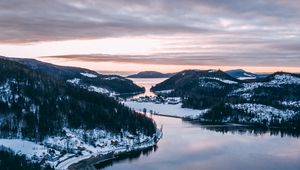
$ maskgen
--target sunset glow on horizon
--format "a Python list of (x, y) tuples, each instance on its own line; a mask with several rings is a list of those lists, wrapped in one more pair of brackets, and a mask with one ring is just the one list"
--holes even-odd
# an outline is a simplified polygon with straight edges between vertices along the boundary
[(110, 72), (136, 72), (150, 70), (165, 72), (175, 72), (187, 69), (219, 69), (226, 70), (239, 68), (254, 72), (272, 72), (277, 71), (300, 72), (300, 3), (291, 0), (261, 1), (232, 1), (228, 2), (220, 1), (193, 1), (175, 2), (167, 0), (155, 2), (147, 1), (123, 1), (113, 0), (108, 2), (102, 1), (61, 1), (57, 0), (44, 2), (29, 0), (33, 3), (21, 2), (17, 5), (6, 1), (0, 2), (0, 32), (0, 55), (10, 57), (33, 58), (61, 65), (83, 67), (99, 71)]
[(106, 61), (100, 62), (86, 61), (66, 60), (62, 59), (40, 58), (38, 58), (39, 60), (63, 66), (67, 66), (80, 67), (89, 69), (94, 70), (100, 73), (118, 74), (127, 75), (143, 71), (158, 71), (164, 73), (172, 73), (179, 72), (184, 70), (193, 69), (206, 70), (213, 69), (217, 70), (218, 69), (226, 71), (227, 70), (238, 69), (242, 69), (256, 73), (270, 73), (280, 71), (290, 72), (294, 72), (299, 73), (300, 69), (299, 67), (267, 67), (247, 66), (249, 67), (241, 66), (221, 66), (199, 65), (177, 65), (155, 64), (132, 63), (124, 62), (110, 62)]

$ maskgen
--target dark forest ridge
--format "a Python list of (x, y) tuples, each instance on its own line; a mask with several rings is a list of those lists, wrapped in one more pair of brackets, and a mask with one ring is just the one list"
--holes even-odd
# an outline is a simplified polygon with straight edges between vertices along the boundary
[[(242, 69), (236, 69), (232, 70), (224, 71), (228, 74), (233, 77), (241, 79), (252, 79), (259, 78), (267, 76), (267, 74), (256, 74), (249, 72), (246, 71)], [(156, 71), (144, 71), (142, 72), (141, 72), (127, 76), (129, 78), (169, 78), (176, 74), (177, 73), (163, 73)]]
[(174, 75), (176, 73), (163, 73), (155, 71), (142, 71), (144, 72), (140, 72), (136, 74), (133, 74), (126, 77), (128, 78), (168, 78)]
[[(123, 106), (112, 98), (92, 88), (87, 89), (67, 82), (62, 78), (37, 70), (15, 61), (0, 58), (0, 70), (1, 98), (0, 102), (1, 106), (1, 114), (8, 115), (3, 117), (1, 125), (2, 130), (16, 132), (20, 127), (23, 135), (32, 138), (43, 139), (45, 136), (59, 134), (64, 127), (75, 128), (83, 127), (90, 129), (100, 127), (111, 130), (130, 129), (133, 133), (138, 128), (147, 124), (152, 126), (150, 131), (146, 130), (148, 134), (155, 132), (151, 121)], [(127, 119), (135, 120), (139, 125), (134, 125), (134, 123), (126, 123), (118, 122), (119, 119), (123, 121)], [(12, 121), (22, 121), (26, 122), (26, 126), (18, 127), (19, 123), (12, 123)], [(9, 113), (17, 116), (15, 120), (10, 118)]]
[(143, 88), (136, 85), (130, 80), (118, 75), (108, 75), (100, 74), (94, 71), (88, 69), (76, 67), (60, 66), (40, 61), (34, 59), (16, 58), (11, 58), (1, 57), (4, 59), (14, 61), (27, 66), (34, 70), (48, 74), (52, 76), (77, 85), (80, 86), (85, 86), (86, 88), (90, 87), (92, 88), (97, 87), (96, 91), (97, 90), (107, 94), (121, 94), (136, 93), (140, 93), (144, 91)]

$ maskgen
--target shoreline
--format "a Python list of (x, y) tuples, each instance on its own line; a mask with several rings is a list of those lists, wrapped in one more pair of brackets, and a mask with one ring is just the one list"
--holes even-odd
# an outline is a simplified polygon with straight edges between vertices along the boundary
[[(118, 160), (119, 156), (122, 156), (132, 154), (135, 152), (144, 151), (148, 149), (156, 146), (156, 145), (162, 137), (162, 132), (161, 132), (158, 138), (157, 142), (155, 142), (151, 145), (142, 146), (142, 145), (137, 147), (137, 148), (130, 150), (120, 151), (116, 152), (112, 151), (107, 153), (95, 155), (91, 155), (87, 158), (85, 158), (75, 161), (69, 165), (66, 169), (71, 170), (76, 170), (85, 169), (87, 168), (91, 170), (96, 170), (95, 165), (100, 164), (104, 164), (99, 166), (102, 166), (106, 164), (104, 163), (114, 162), (112, 161)], [(230, 123), (214, 124), (210, 124), (207, 122), (203, 122), (201, 123), (205, 123), (201, 125), (211, 127), (208, 125), (212, 125), (212, 127), (219, 127), (217, 126), (225, 127), (223, 126), (232, 127), (248, 128), (252, 128), (254, 127), (250, 125), (240, 124)], [(184, 120), (184, 117), (168, 115), (160, 114), (156, 113), (152, 115), (180, 119), (183, 121), (192, 122), (196, 120)], [(276, 128), (272, 127), (268, 129), (266, 129), (270, 131), (275, 130), (283, 130), (280, 128)], [(264, 129), (260, 127), (259, 127), (258, 129)], [(209, 124), (204, 124), (207, 123)]]
[(95, 165), (103, 164), (116, 160), (122, 156), (133, 153), (137, 152), (141, 152), (149, 149), (155, 147), (156, 143), (155, 144), (155, 145), (148, 146), (141, 148), (134, 149), (129, 151), (123, 151), (115, 153), (114, 152), (114, 151), (104, 154), (100, 154), (96, 156), (91, 156), (90, 158), (84, 159), (70, 165), (67, 169), (70, 170), (78, 170), (82, 169), (97, 170), (97, 168), (95, 168)]
[[(102, 153), (87, 155), (83, 155), (82, 157), (78, 157), (73, 161), (67, 161), (65, 165), (55, 167), (55, 169), (61, 169), (74, 170), (85, 169), (96, 170), (95, 165), (98, 164), (107, 162), (112, 161), (116, 159), (121, 155), (123, 155), (141, 151), (148, 150), (147, 149), (155, 147), (159, 141), (162, 137), (163, 136), (162, 131), (158, 132), (156, 141), (152, 141), (148, 143), (143, 143), (136, 147), (129, 150), (122, 150), (118, 151), (114, 150), (105, 152), (106, 153)], [(63, 161), (62, 164), (64, 163)]]
[(174, 118), (183, 119), (184, 117), (173, 115), (168, 115), (157, 113), (153, 113), (153, 115), (167, 117)]

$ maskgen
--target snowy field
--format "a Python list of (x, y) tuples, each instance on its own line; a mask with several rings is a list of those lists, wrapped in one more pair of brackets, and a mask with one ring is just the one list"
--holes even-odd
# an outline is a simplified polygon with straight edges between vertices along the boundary
[(40, 157), (44, 156), (47, 152), (47, 148), (39, 144), (32, 142), (19, 139), (0, 139), (0, 145), (11, 149), (16, 153), (20, 154), (24, 154), (29, 158), (33, 157), (34, 155)]
[(156, 104), (152, 102), (139, 102), (131, 101), (127, 101), (123, 103), (125, 104), (125, 105), (135, 110), (139, 111), (143, 111), (144, 108), (147, 109), (147, 112), (151, 112), (157, 113), (163, 115), (171, 116), (184, 117), (189, 117), (194, 118), (208, 111), (207, 109), (203, 110), (198, 110), (186, 108), (181, 108), (181, 104), (171, 105), (173, 104)]

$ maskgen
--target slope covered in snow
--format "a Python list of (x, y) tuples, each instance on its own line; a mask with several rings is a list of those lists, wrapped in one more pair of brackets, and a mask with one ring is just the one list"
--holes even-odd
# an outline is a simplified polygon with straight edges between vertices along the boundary
[(186, 117), (195, 118), (204, 113), (208, 111), (206, 110), (198, 110), (186, 108), (182, 108), (181, 106), (182, 104), (180, 103), (175, 105), (171, 104), (156, 104), (152, 102), (139, 102), (131, 101), (128, 101), (124, 102), (125, 105), (133, 109), (138, 111), (143, 112), (143, 111), (145, 108), (147, 112), (151, 112), (160, 114), (162, 115), (171, 116), (182, 117), (180, 118)]
[(216, 77), (200, 77), (199, 79), (201, 80), (206, 79), (215, 80), (228, 84), (238, 84), (238, 82), (230, 80), (218, 78)]
[(82, 84), (80, 84), (80, 80), (79, 78), (75, 78), (73, 79), (67, 80), (67, 82), (73, 84), (71, 85), (82, 87), (80, 88), (87, 89), (89, 91), (91, 91), (103, 94), (110, 96), (114, 96), (119, 95), (119, 94), (115, 92), (102, 87), (98, 87), (94, 86), (93, 85), (89, 86)]
[[(247, 124), (256, 123), (262, 125), (266, 122), (278, 127), (285, 128), (296, 129), (300, 130), (300, 120), (299, 105), (298, 101), (300, 100), (300, 75), (291, 73), (277, 72), (271, 75), (259, 76), (252, 80), (253, 75), (242, 70), (233, 70), (234, 76), (242, 76), (247, 77), (247, 80), (238, 80), (219, 70), (217, 71), (212, 71), (188, 70), (179, 73), (152, 88), (152, 90), (161, 90), (174, 89), (171, 93), (161, 94), (164, 97), (180, 97), (182, 100), (182, 106), (189, 108), (204, 109), (210, 109), (201, 115), (198, 120), (217, 122), (223, 121), (228, 122), (238, 122)], [(149, 109), (156, 106), (148, 106)], [(229, 104), (231, 107), (227, 107)]]
[(246, 103), (242, 103), (244, 104), (234, 104), (236, 105), (230, 104), (230, 107), (234, 109), (238, 109), (243, 111), (249, 114), (252, 114), (253, 118), (250, 119), (250, 122), (262, 122), (264, 121), (271, 122), (271, 120), (275, 118), (281, 120), (283, 119), (286, 120), (293, 118), (293, 116), (299, 113), (292, 110), (280, 110), (273, 107), (260, 104)]
[(97, 75), (90, 73), (86, 73), (88, 72), (83, 73), (81, 72), (80, 74), (87, 77), (92, 78), (96, 78), (97, 76)]
[(146, 148), (154, 145), (161, 136), (161, 133), (158, 129), (157, 133), (152, 136), (146, 136), (141, 133), (134, 135), (127, 131), (123, 131), (119, 134), (114, 134), (110, 132), (104, 130), (96, 129), (87, 131), (82, 129), (72, 129), (64, 128), (65, 136), (51, 136), (42, 141), (37, 143), (29, 141), (22, 139), (0, 139), (0, 146), (3, 146), (12, 150), (16, 153), (21, 155), (25, 154), (28, 159), (39, 162), (45, 159), (45, 164), (49, 164), (56, 169), (61, 170), (65, 170), (72, 164), (84, 159), (87, 159), (92, 156), (96, 156), (100, 154), (106, 154), (112, 152), (116, 153), (121, 152), (126, 152), (138, 149)]
[(25, 153), (30, 159), (39, 161), (44, 160), (52, 165), (58, 164), (72, 157), (102, 153), (105, 151), (125, 151), (139, 147), (152, 146), (157, 138), (157, 131), (156, 126), (152, 119), (129, 109), (112, 98), (106, 96), (98, 93), (108, 92), (106, 89), (95, 86), (85, 86), (92, 88), (86, 89), (80, 88), (83, 76), (79, 78), (71, 78), (66, 80), (56, 76), (42, 72), (14, 61), (0, 58), (0, 125), (1, 135), (0, 144), (10, 148), (16, 152)]
[(78, 78), (73, 78), (75, 79), (71, 79), (67, 80), (67, 82), (75, 85), (79, 85), (80, 79)]

